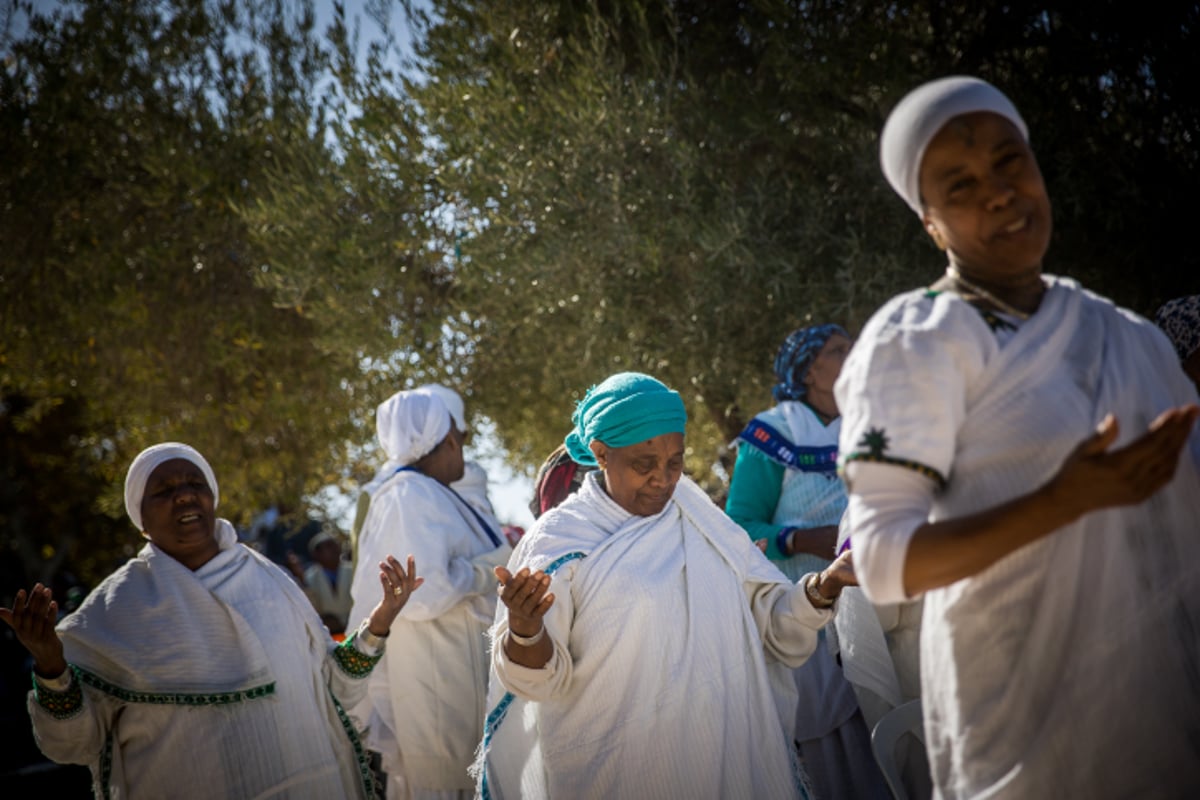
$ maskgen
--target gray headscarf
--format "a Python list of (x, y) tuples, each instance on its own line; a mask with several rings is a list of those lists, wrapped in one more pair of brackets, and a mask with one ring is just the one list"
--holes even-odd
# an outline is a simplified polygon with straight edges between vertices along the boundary
[(922, 215), (919, 179), (921, 163), (928, 145), (947, 122), (960, 115), (977, 112), (991, 112), (1010, 119), (1028, 143), (1028, 128), (1012, 102), (994, 86), (980, 79), (967, 76), (952, 76), (928, 82), (908, 93), (892, 110), (881, 133), (880, 150), (881, 165), (885, 176), (892, 187), (918, 215)]

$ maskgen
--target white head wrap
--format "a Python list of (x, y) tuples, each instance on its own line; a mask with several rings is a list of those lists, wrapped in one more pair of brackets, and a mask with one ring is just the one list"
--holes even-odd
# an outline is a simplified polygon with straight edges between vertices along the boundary
[(977, 112), (993, 112), (1010, 120), (1028, 142), (1027, 126), (1010, 100), (994, 86), (980, 79), (966, 76), (952, 76), (925, 83), (908, 94), (895, 106), (888, 118), (881, 134), (880, 153), (881, 166), (890, 185), (918, 215), (922, 215), (919, 179), (921, 165), (927, 146), (947, 122), (960, 115)]
[(418, 387), (415, 391), (430, 393), (436, 395), (441, 399), (451, 415), (459, 431), (465, 432), (466, 430), (464, 402), (460, 395), (454, 390), (441, 384), (431, 383)]
[(215, 510), (219, 500), (219, 490), (212, 468), (200, 453), (188, 445), (175, 442), (167, 442), (152, 446), (144, 450), (134, 459), (127, 472), (124, 488), (125, 507), (127, 514), (139, 531), (143, 531), (141, 507), (147, 482), (155, 469), (165, 462), (176, 459), (183, 459), (194, 464), (200, 469), (213, 493)]
[(399, 391), (378, 406), (376, 414), (376, 428), (379, 441), (387, 456), (402, 465), (411, 464), (434, 449), (445, 437), (450, 430), (451, 416), (444, 402), (433, 393), (419, 390)]

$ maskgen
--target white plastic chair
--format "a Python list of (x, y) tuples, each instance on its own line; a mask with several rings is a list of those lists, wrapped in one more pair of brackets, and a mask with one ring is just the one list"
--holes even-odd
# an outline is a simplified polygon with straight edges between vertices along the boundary
[(909, 800), (901, 775), (902, 767), (896, 757), (896, 746), (902, 736), (909, 734), (916, 738), (923, 748), (925, 743), (921, 700), (918, 698), (896, 707), (884, 715), (876, 724), (871, 734), (872, 749), (877, 763), (895, 800)]

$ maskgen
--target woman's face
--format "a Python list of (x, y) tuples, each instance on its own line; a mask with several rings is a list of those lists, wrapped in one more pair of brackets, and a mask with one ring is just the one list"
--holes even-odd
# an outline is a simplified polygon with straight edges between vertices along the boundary
[(172, 459), (161, 464), (151, 472), (145, 488), (141, 509), (144, 530), (150, 541), (166, 553), (193, 570), (208, 562), (220, 550), (215, 534), (214, 495), (199, 467), (185, 459)]
[(823, 345), (805, 374), (804, 383), (808, 392), (831, 393), (851, 346), (851, 340), (840, 334), (833, 334)]
[(920, 186), (926, 230), (940, 247), (947, 250), (953, 262), (972, 276), (1004, 284), (1006, 279), (1025, 277), (1032, 271), (1040, 274), (1042, 260), (1049, 244), (1052, 222), (1050, 203), (1036, 159), (1015, 125), (1005, 117), (987, 111), (958, 116), (945, 125), (931, 141), (920, 165)]
[(612, 448), (598, 441), (592, 443), (592, 449), (604, 474), (605, 488), (614, 501), (631, 514), (642, 516), (652, 516), (662, 511), (672, 496), (683, 470), (684, 450), (684, 436), (680, 433), (667, 433), (627, 447)]

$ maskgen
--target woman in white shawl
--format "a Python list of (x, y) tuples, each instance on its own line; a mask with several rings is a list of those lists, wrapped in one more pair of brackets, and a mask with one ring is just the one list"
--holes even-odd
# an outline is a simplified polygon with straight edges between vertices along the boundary
[(650, 376), (621, 372), (592, 389), (578, 406), (567, 445), (574, 459), (597, 466), (576, 494), (543, 516), (519, 544), (507, 568), (497, 568), (502, 600), (492, 632), (492, 668), (488, 717), (476, 769), (479, 795), (490, 798), (543, 797), (794, 798), (803, 791), (789, 735), (796, 701), (789, 670), (810, 656), (842, 587), (854, 581), (847, 558), (793, 585), (690, 479), (682, 476), (686, 414), (680, 396)]
[(949, 260), (945, 276), (930, 288), (899, 295), (874, 314), (857, 340), (834, 390), (844, 418), (839, 451), (850, 494), (848, 524), (862, 588), (878, 604), (924, 596), (920, 660), (927, 747), (938, 797), (1183, 798), (1200, 793), (1200, 434), (1195, 433), (1197, 395), (1163, 333), (1147, 321), (1042, 269), (1052, 229), (1050, 204), (1025, 123), (1007, 97), (979, 78), (953, 77), (927, 83), (906, 96), (891, 113), (880, 140), (883, 172)]
[(138, 554), (101, 583), (77, 610), (56, 625), (58, 606), (45, 586), (18, 592), (13, 607), (0, 613), (34, 658), (34, 687), (27, 702), (39, 747), (53, 761), (89, 765), (96, 797), (147, 798), (358, 798), (375, 796), (374, 780), (357, 734), (343, 710), (366, 693), (366, 678), (380, 658), (393, 620), (421, 582), (410, 557), (407, 571), (390, 555), (377, 569), (384, 597), (355, 633), (337, 646), (302, 591), (279, 567), (239, 542), (231, 523), (215, 516), (219, 494), (213, 471), (201, 454), (185, 444), (163, 443), (143, 451), (131, 465), (124, 485), (127, 515), (149, 541)]

